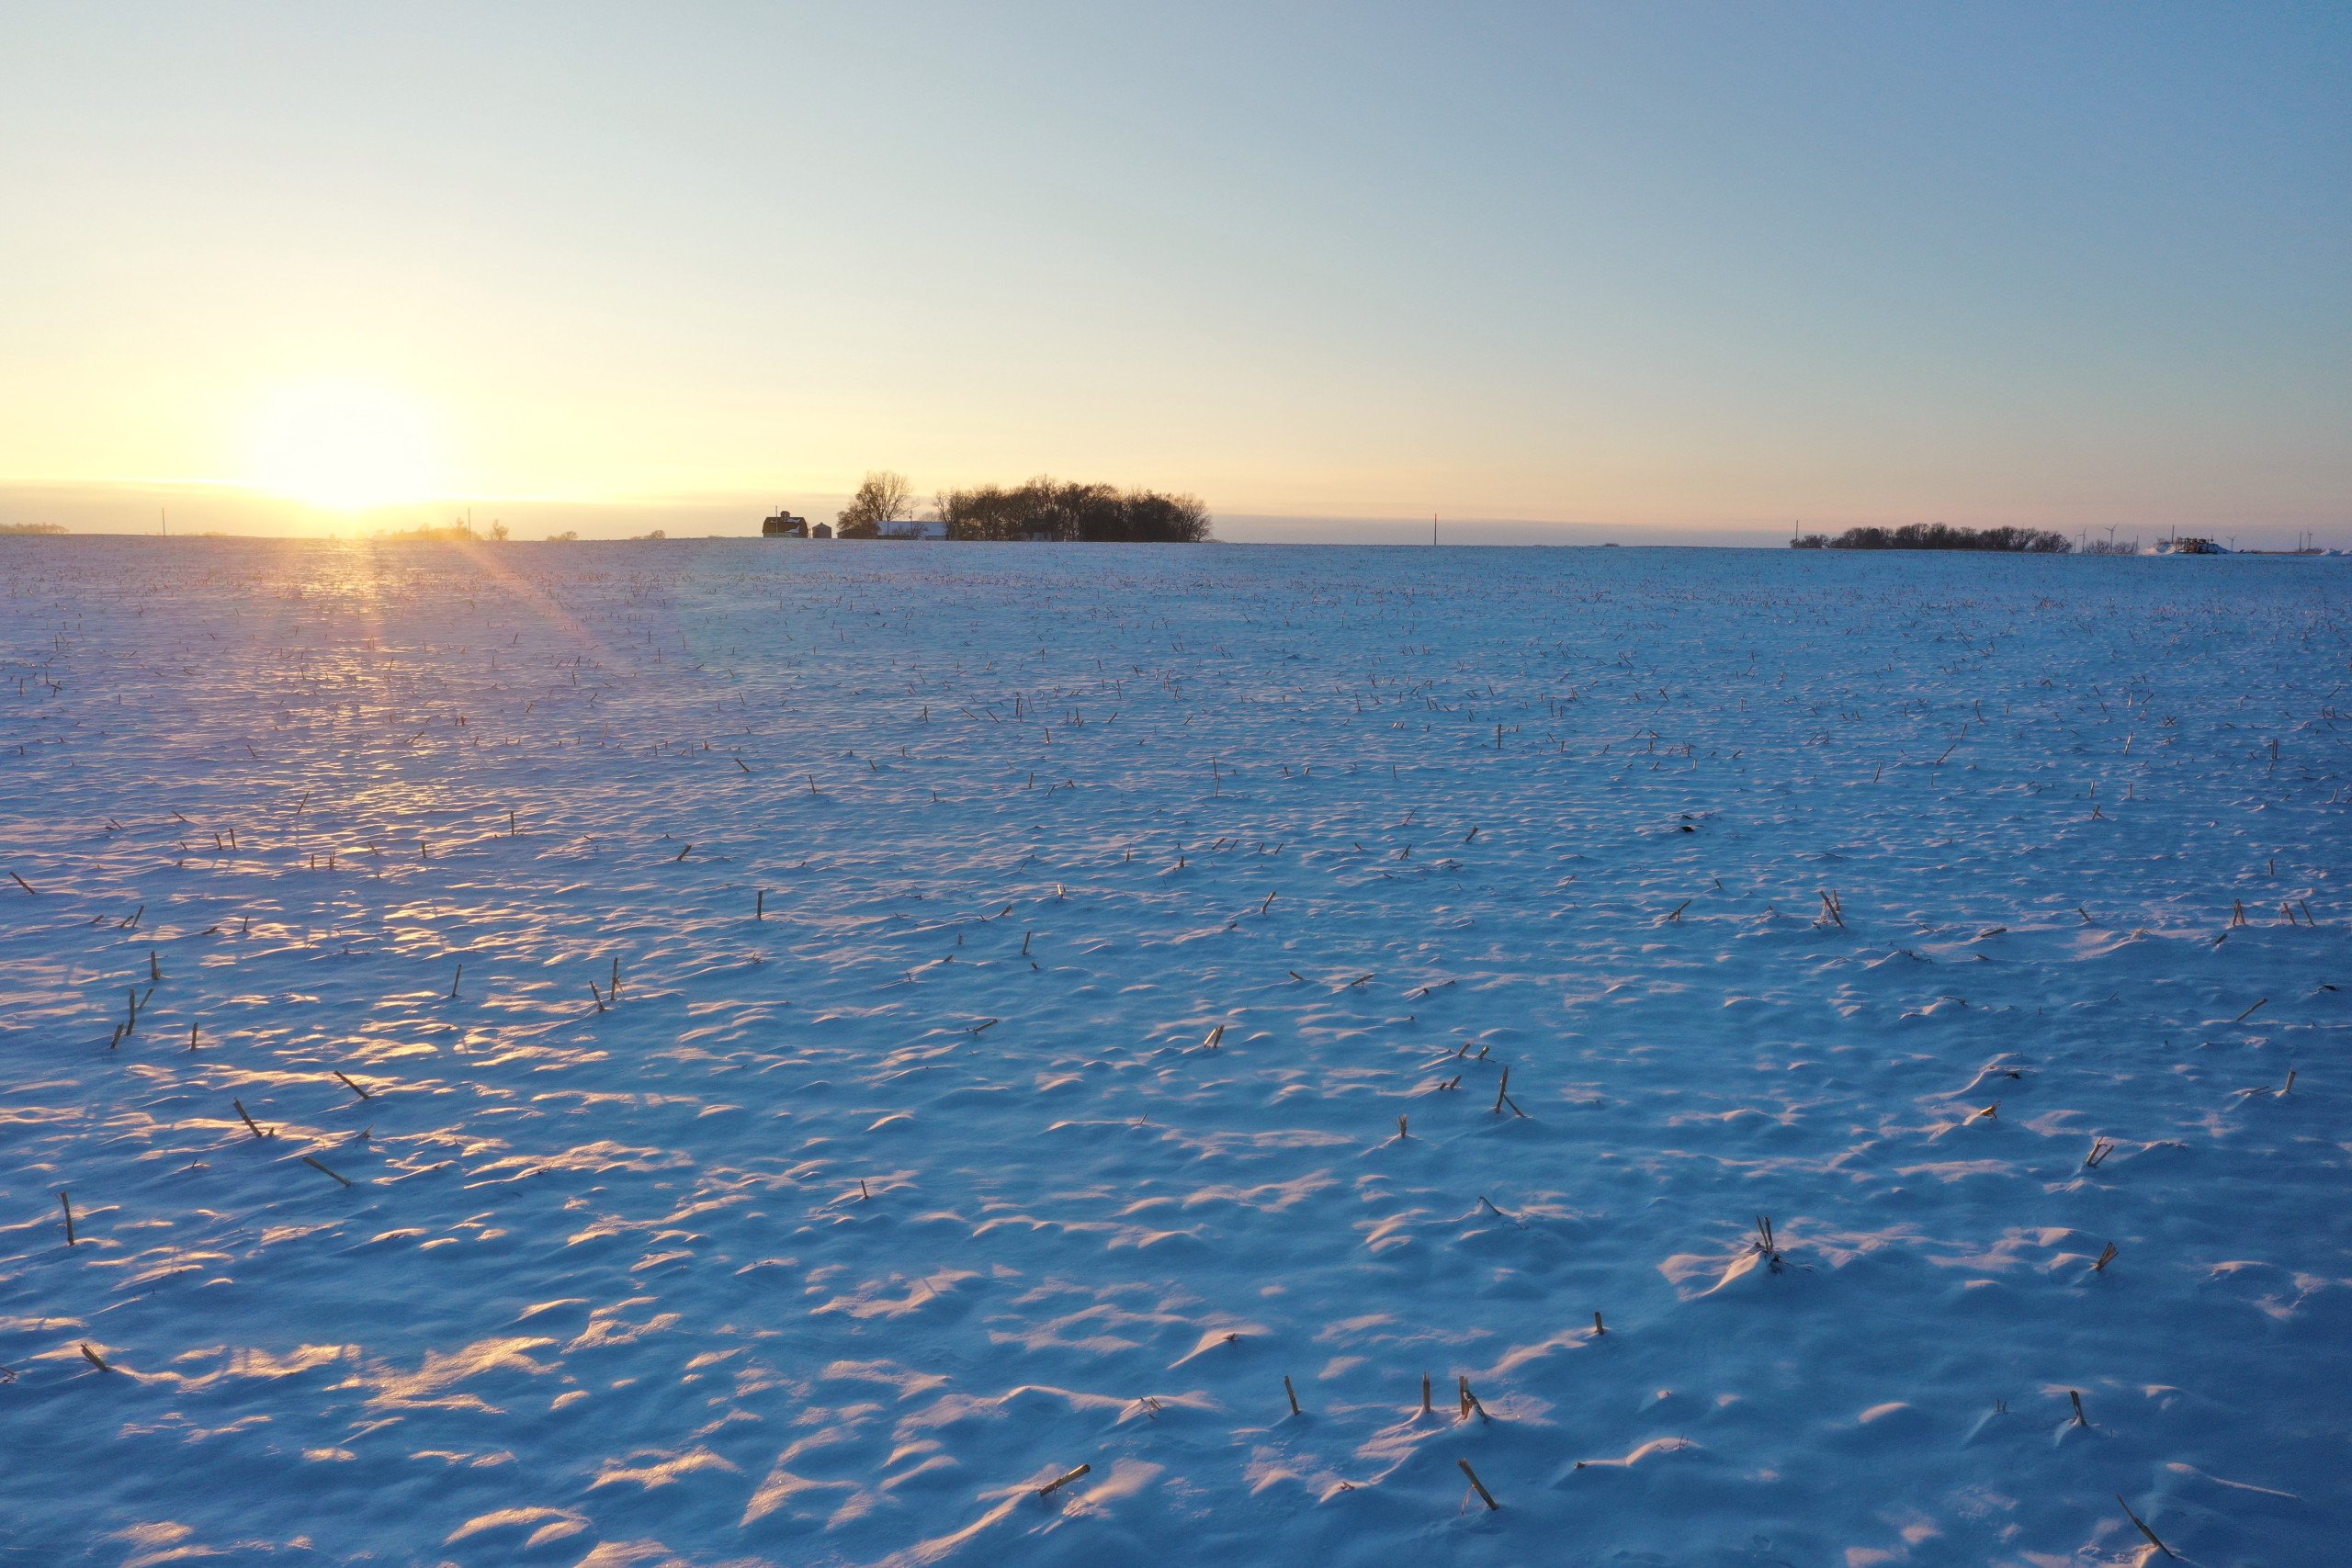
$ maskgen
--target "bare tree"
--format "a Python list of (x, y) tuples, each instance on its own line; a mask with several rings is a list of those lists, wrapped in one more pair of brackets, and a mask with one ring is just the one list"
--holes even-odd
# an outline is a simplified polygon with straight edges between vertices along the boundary
[(837, 515), (836, 536), (844, 538), (873, 537), (880, 534), (884, 525), (911, 517), (913, 509), (913, 492), (907, 477), (895, 471), (876, 470), (866, 473), (849, 506)]

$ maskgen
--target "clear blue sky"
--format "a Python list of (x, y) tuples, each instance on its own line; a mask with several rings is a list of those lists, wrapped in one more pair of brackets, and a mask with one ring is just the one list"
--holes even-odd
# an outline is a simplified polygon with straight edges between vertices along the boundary
[(0, 486), (164, 479), (330, 491), (409, 490), (448, 500), (828, 497), (884, 465), (931, 487), (1044, 471), (1196, 491), (1222, 514), (1585, 520), (1641, 530), (1904, 519), (2330, 531), (2352, 504), (2352, 6), (42, 6), (14, 0), (0, 35)]

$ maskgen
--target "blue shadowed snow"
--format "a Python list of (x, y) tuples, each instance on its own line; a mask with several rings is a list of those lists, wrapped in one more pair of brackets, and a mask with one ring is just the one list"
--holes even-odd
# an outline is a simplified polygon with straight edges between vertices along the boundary
[(2148, 1546), (2115, 1497), (2203, 1565), (2331, 1561), (2352, 1523), (2345, 868), (2352, 580), (2338, 562), (1788, 553), (690, 544), (478, 547), (38, 538), (0, 542), (0, 1563), (2032, 1563), (2129, 1561)]

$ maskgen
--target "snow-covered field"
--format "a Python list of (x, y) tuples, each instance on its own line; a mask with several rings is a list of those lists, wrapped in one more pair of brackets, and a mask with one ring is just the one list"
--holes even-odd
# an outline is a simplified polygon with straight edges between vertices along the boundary
[(2123, 1507), (2202, 1565), (2352, 1562), (2352, 970), (2345, 937), (2352, 581), (2337, 563), (1793, 553), (677, 544), (484, 547), (79, 539), (0, 541), (0, 1564), (233, 1563), (2090, 1564), (2157, 1554)]

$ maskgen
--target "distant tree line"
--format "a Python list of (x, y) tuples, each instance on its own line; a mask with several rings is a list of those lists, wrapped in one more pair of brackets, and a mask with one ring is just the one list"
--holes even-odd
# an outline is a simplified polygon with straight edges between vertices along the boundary
[(1121, 491), (1108, 484), (1066, 482), (1041, 476), (1012, 489), (990, 485), (943, 492), (935, 502), (938, 518), (946, 523), (950, 538), (981, 540), (1040, 539), (1076, 542), (1202, 542), (1210, 536), (1210, 515), (1203, 502), (1189, 495), (1169, 495), (1144, 490)]
[(446, 525), (425, 524), (408, 528), (375, 528), (368, 536), (379, 543), (469, 543), (475, 541), (476, 536), (470, 525), (460, 519)]
[(469, 518), (455, 518), (447, 525), (422, 525), (407, 529), (376, 528), (369, 536), (378, 541), (403, 543), (421, 542), (461, 543), (481, 542), (504, 543), (510, 538), (510, 531), (503, 522), (495, 520), (479, 534)]
[[(948, 539), (981, 541), (1142, 542), (1198, 543), (1211, 538), (1211, 517), (1198, 498), (1138, 489), (1123, 491), (1109, 484), (1066, 482), (1042, 475), (1015, 487), (990, 485), (943, 491), (934, 498), (932, 520), (944, 525)], [(837, 521), (836, 536), (846, 539), (887, 536), (894, 525), (912, 520), (916, 507), (905, 476), (887, 471), (870, 472)]]
[(1938, 523), (1904, 525), (1898, 527), (1861, 526), (1849, 529), (1834, 537), (1819, 534), (1801, 535), (1791, 541), (1794, 548), (1870, 550), (1959, 550), (2051, 554), (2071, 553), (2075, 545), (2063, 535), (2052, 531), (2004, 526), (1977, 529)]

